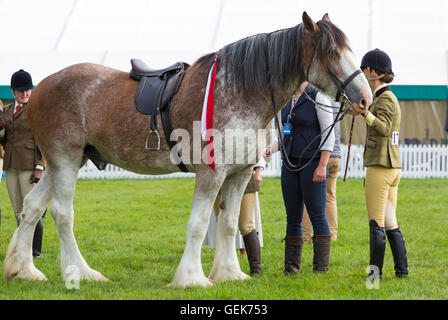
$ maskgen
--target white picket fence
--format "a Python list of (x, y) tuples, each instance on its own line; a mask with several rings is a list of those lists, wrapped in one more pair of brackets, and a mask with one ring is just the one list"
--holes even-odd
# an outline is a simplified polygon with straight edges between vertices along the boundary
[[(400, 149), (402, 164), (402, 178), (448, 178), (448, 146), (442, 145), (433, 146), (427, 145), (401, 145)], [(86, 165), (79, 170), (78, 178), (97, 179), (120, 179), (124, 178), (131, 179), (154, 179), (195, 177), (193, 173), (176, 173), (164, 175), (143, 175), (130, 172), (112, 165), (107, 165), (106, 169), (102, 171), (98, 170), (89, 160)], [(364, 146), (356, 145), (351, 145), (350, 158), (347, 173), (347, 178), (360, 178), (365, 176), (365, 169), (363, 166), (363, 158)], [(266, 177), (279, 177), (281, 172), (281, 157), (279, 152), (273, 155), (272, 161), (267, 166), (263, 174)], [(347, 150), (347, 145), (341, 145), (341, 166), (339, 176), (343, 177), (345, 169)]]
[[(402, 178), (448, 178), (448, 146), (444, 145), (402, 145), (400, 148), (400, 153), (402, 164)], [(366, 168), (363, 168), (363, 158), (364, 146), (352, 146), (347, 177), (364, 177)], [(341, 167), (340, 176), (342, 176), (345, 169), (346, 155), (347, 146), (343, 146), (343, 159), (341, 159)]]

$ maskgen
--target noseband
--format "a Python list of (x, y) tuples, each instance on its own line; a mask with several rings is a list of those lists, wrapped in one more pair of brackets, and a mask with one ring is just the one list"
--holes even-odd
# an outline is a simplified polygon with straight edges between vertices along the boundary
[[(314, 142), (318, 138), (322, 137), (322, 129), (320, 134), (313, 138), (311, 142), (305, 147), (301, 154), (299, 163), (296, 165), (291, 162), (285, 150), (282, 133), (280, 129), (278, 117), (278, 88), (274, 93), (274, 90), (271, 91), (271, 96), (274, 108), (275, 120), (278, 133), (280, 148), (284, 163), (289, 170), (295, 172), (301, 171), (313, 161), (320, 149), (325, 143), (337, 122), (342, 120), (348, 109), (344, 109), (344, 103), (347, 102), (352, 105), (352, 102), (346, 94), (346, 88), (355, 78), (357, 76), (362, 73), (361, 69), (358, 69), (351, 74), (345, 81), (341, 81), (328, 67), (326, 71), (338, 89), (336, 96), (336, 101), (340, 102), (340, 107), (336, 117), (331, 125), (323, 131), (329, 130), (324, 140), (308, 162), (302, 166), (299, 165), (304, 153)], [(314, 49), (310, 62), (307, 68), (306, 81), (308, 82), (309, 71), (315, 55), (317, 46), (314, 38), (311, 37)], [(321, 104), (313, 99), (304, 91), (305, 97), (319, 107), (328, 107), (332, 108), (334, 107)], [(352, 122), (352, 130), (353, 128), (354, 116)], [(350, 143), (351, 141), (351, 132), (350, 134)], [(350, 144), (348, 149), (350, 151)], [(344, 176), (344, 182), (345, 180), (345, 174)]]
[(338, 91), (336, 97), (336, 101), (340, 101), (341, 98), (344, 98), (347, 102), (352, 103), (346, 94), (345, 88), (353, 81), (356, 76), (362, 73), (361, 69), (358, 69), (354, 72), (343, 82), (328, 68), (327, 71), (330, 77), (338, 88)]

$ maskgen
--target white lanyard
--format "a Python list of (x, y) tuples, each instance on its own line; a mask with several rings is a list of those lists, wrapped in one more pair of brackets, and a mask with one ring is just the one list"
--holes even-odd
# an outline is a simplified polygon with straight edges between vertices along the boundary
[(294, 94), (291, 101), (291, 106), (290, 111), (288, 115), (287, 122), (290, 123), (292, 118), (292, 112), (295, 106), (295, 100), (296, 98)]

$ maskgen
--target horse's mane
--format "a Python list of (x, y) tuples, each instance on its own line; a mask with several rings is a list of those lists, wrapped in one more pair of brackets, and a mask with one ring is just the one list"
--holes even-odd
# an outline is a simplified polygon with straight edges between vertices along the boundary
[[(219, 51), (218, 60), (218, 71), (222, 68), (226, 69), (226, 74), (235, 86), (244, 90), (248, 94), (256, 94), (265, 93), (272, 89), (288, 84), (300, 74), (304, 72), (302, 60), (303, 32), (302, 23), (294, 27), (273, 32), (254, 35), (225, 46)], [(322, 37), (316, 48), (316, 56), (319, 60), (325, 66), (339, 57), (343, 49), (350, 49), (345, 34), (332, 23), (322, 20), (317, 22), (322, 32)], [(215, 57), (215, 53), (210, 53), (198, 59), (194, 65), (199, 68), (205, 68), (210, 69)]]
[(346, 36), (342, 30), (341, 30), (335, 25), (324, 20), (316, 22), (322, 33), (322, 37), (319, 45), (316, 49), (316, 54), (319, 60), (325, 67), (333, 61), (339, 59), (342, 51), (345, 50), (351, 50)]

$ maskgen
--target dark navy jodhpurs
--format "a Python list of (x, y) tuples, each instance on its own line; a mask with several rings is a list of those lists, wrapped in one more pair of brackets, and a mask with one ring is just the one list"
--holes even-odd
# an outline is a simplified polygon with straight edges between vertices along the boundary
[[(314, 173), (318, 165), (319, 161), (315, 160), (299, 172), (292, 172), (282, 165), (281, 178), (281, 184), (287, 219), (286, 236), (302, 236), (302, 222), (304, 207), (305, 204), (312, 224), (315, 235), (330, 235), (330, 231), (325, 212), (326, 208), (326, 185), (327, 181), (316, 183), (312, 181)], [(328, 176), (328, 166), (327, 168), (327, 178)]]

